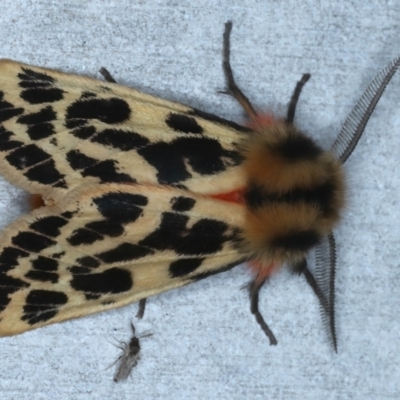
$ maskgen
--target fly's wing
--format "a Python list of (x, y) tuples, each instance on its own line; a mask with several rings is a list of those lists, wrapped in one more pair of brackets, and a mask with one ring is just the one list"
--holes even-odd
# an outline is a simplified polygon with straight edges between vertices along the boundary
[(24, 216), (7, 227), (0, 237), (0, 335), (11, 335), (48, 324), (122, 306), (161, 292), (187, 284), (236, 265), (246, 258), (239, 246), (240, 227), (243, 226), (244, 211), (241, 206), (190, 194), (186, 191), (164, 186), (111, 184), (107, 185), (85, 185), (76, 189), (55, 205), (40, 208)]
[[(400, 55), (393, 60), (381, 71), (377, 75), (367, 88), (347, 118), (340, 132), (331, 149), (335, 156), (344, 163), (354, 150), (365, 129), (367, 123), (379, 100), (388, 84), (400, 65)], [(308, 271), (309, 275), (305, 277), (317, 295), (320, 305), (323, 320), (335, 351), (337, 350), (337, 345), (334, 314), (335, 296), (334, 290), (335, 286), (336, 256), (336, 249), (334, 236), (332, 231), (316, 249), (315, 270), (314, 274)]]
[(241, 159), (236, 146), (246, 134), (247, 129), (236, 124), (180, 104), (164, 100), (115, 84), (22, 64), (4, 59), (0, 63), (0, 170), (7, 179), (31, 193), (38, 193), (47, 198), (62, 198), (69, 191), (84, 183), (141, 183), (173, 185), (203, 194), (228, 192), (244, 186), (245, 182), (240, 166)]

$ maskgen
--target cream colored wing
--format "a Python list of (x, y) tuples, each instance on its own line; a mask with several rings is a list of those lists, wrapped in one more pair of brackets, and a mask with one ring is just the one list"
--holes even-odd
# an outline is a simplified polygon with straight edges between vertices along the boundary
[(11, 182), (32, 193), (42, 194), (46, 198), (61, 198), (70, 190), (84, 183), (136, 183), (163, 184), (186, 188), (197, 193), (217, 193), (226, 192), (245, 186), (240, 166), (241, 158), (236, 146), (246, 134), (246, 129), (236, 124), (180, 104), (164, 100), (115, 84), (22, 64), (8, 60), (1, 60), (0, 67), (0, 171)]
[(165, 186), (109, 184), (105, 185), (85, 185), (75, 189), (56, 205), (42, 207), (24, 216), (7, 227), (0, 237), (0, 335), (11, 335), (48, 324), (122, 306), (164, 291), (181, 286), (236, 265), (247, 257), (240, 250), (240, 231), (244, 218), (244, 209), (238, 205), (194, 195), (182, 190)]

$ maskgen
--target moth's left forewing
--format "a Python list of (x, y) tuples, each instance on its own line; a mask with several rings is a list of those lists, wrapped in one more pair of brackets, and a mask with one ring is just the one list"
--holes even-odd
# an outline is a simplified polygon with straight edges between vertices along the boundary
[(194, 192), (203, 194), (227, 192), (243, 187), (246, 183), (241, 166), (242, 159), (238, 147), (245, 136), (246, 129), (232, 123), (181, 104), (168, 101), (111, 83), (26, 65), (3, 59), (0, 63), (0, 153), (0, 168), (5, 177), (15, 184), (32, 193), (40, 193), (46, 197), (61, 198), (69, 191), (84, 183), (137, 183), (164, 184), (182, 187)]

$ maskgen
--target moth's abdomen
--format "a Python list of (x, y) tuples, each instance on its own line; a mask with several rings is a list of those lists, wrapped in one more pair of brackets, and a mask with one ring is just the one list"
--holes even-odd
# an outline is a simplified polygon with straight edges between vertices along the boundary
[(264, 125), (255, 131), (243, 145), (243, 152), (246, 160), (244, 166), (248, 181), (247, 190), (244, 198), (247, 208), (245, 239), (253, 258), (263, 265), (289, 263), (297, 263), (303, 259), (308, 250), (318, 243), (323, 236), (329, 233), (338, 220), (344, 204), (344, 179), (341, 165), (330, 153), (323, 150), (311, 139), (303, 134), (294, 127), (279, 121), (272, 124)]

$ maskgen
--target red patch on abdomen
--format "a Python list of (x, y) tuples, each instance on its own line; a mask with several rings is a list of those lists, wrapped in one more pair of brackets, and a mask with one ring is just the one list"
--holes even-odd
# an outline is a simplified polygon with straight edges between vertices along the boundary
[(264, 282), (266, 280), (278, 269), (278, 265), (274, 263), (272, 263), (268, 265), (263, 265), (261, 262), (253, 260), (249, 260), (251, 261), (248, 261), (248, 265), (251, 270), (256, 276), (256, 281)]

